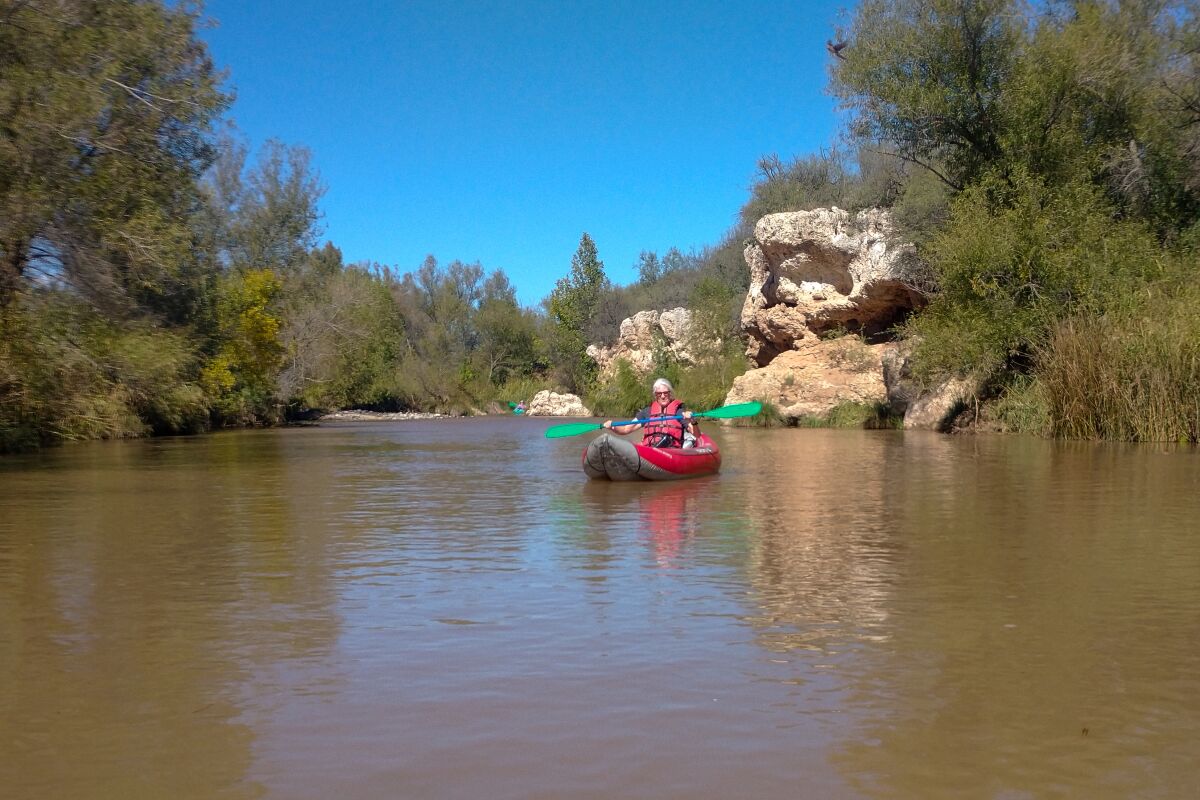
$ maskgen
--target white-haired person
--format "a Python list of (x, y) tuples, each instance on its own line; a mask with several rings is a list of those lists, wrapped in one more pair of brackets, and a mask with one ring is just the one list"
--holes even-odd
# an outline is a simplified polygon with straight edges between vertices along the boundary
[[(680, 400), (675, 398), (672, 384), (666, 378), (658, 378), (652, 386), (653, 398), (650, 405), (638, 411), (634, 418), (638, 421), (623, 425), (614, 425), (612, 420), (605, 420), (603, 427), (625, 435), (642, 427), (642, 443), (654, 447), (693, 447), (699, 434), (697, 423), (692, 418), (692, 412), (688, 411)], [(661, 417), (681, 417), (684, 419), (654, 419)]]

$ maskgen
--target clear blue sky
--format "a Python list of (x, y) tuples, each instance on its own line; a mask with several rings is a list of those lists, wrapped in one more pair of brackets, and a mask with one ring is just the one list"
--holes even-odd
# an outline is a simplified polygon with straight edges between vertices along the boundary
[(837, 6), (811, 2), (606, 0), (376, 0), (206, 0), (205, 13), (218, 27), (200, 32), (237, 98), (230, 115), (255, 152), (268, 137), (308, 148), (327, 191), (322, 203), (324, 238), (339, 246), (347, 263), (370, 261), (412, 272), (432, 253), (443, 266), (457, 260), (505, 270), (524, 305), (536, 304), (566, 275), (583, 231), (592, 235), (611, 281), (631, 283), (640, 251), (696, 250), (720, 242), (745, 202), (759, 156), (774, 152), (786, 159), (829, 146), (837, 130), (834, 100), (825, 93), (828, 58), (824, 44), (839, 20)]

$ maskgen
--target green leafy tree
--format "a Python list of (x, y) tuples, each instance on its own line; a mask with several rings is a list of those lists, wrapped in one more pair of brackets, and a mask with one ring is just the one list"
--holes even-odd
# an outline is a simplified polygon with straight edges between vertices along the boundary
[(514, 379), (530, 377), (536, 369), (538, 360), (536, 332), (536, 323), (531, 314), (519, 306), (514, 289), (503, 272), (497, 270), (490, 275), (484, 284), (480, 303), (475, 315), (478, 334), (478, 346), (476, 350), (477, 373), (493, 386), (501, 386)]
[(637, 265), (638, 279), (640, 284), (647, 285), (657, 282), (660, 278), (662, 273), (662, 265), (656, 252), (652, 251), (642, 251), (639, 255), (639, 260)]
[(289, 404), (303, 408), (383, 407), (396, 404), (391, 392), (396, 367), (403, 352), (403, 321), (385, 282), (365, 268), (355, 266), (330, 273), (314, 291), (292, 299), (284, 318), (280, 342), (285, 353), (284, 367), (280, 376), (280, 392)]
[(199, 12), (190, 5), (172, 6), (146, 0), (82, 0), (67, 3), (50, 0), (0, 1), (0, 215), (0, 305), (7, 305), (31, 276), (42, 282), (59, 281), (97, 306), (125, 314), (139, 306), (186, 319), (198, 288), (187, 268), (195, 262), (189, 218), (196, 204), (196, 181), (215, 156), (210, 126), (229, 104), (205, 47), (194, 35)]
[(608, 283), (603, 263), (599, 258), (596, 246), (589, 234), (585, 232), (573, 257), (569, 275), (559, 279), (547, 302), (552, 328), (551, 355), (560, 379), (569, 391), (586, 392), (594, 382), (596, 364), (586, 353), (588, 326), (597, 310), (604, 290)]
[(431, 254), (415, 273), (407, 273), (393, 285), (393, 293), (404, 320), (408, 354), (406, 364), (414, 396), (430, 398), (437, 407), (468, 403), (471, 387), (479, 377), (474, 355), (480, 341), (476, 314), (483, 296), (483, 269), (481, 265), (455, 261), (443, 269)]
[(1196, 145), (1200, 132), (1196, 48), (1199, 5), (1193, 0), (1133, 0), (1117, 3), (1082, 0), (1049, 3), (1037, 13), (1015, 0), (869, 0), (858, 7), (851, 28), (850, 43), (834, 72), (832, 88), (852, 114), (851, 131), (860, 142), (883, 145), (901, 159), (925, 167), (957, 192), (990, 175), (1037, 175), (1052, 185), (1084, 180), (1103, 187), (1118, 205), (1117, 213), (1150, 219), (1165, 237), (1192, 225), (1200, 212), (1196, 191)]
[(855, 14), (847, 48), (833, 75), (832, 90), (852, 113), (852, 132), (860, 142), (885, 143), (901, 158), (929, 169), (956, 188), (961, 188), (1002, 157), (1003, 90), (1014, 71), (1025, 25), (1015, 0), (863, 0)]
[(202, 226), (221, 266), (228, 269), (268, 269), (287, 279), (296, 278), (314, 263), (312, 255), (320, 233), (319, 223), (321, 216), (318, 205), (326, 189), (311, 163), (311, 153), (304, 147), (291, 147), (273, 139), (266, 142), (252, 165), (248, 165), (246, 145), (232, 139), (226, 139), (218, 161), (206, 176), (204, 186), (207, 200)]

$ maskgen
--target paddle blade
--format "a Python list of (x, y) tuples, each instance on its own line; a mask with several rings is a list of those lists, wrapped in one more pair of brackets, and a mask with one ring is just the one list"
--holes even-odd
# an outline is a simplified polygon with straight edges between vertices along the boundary
[(571, 423), (553, 426), (549, 428), (545, 431), (545, 437), (551, 439), (569, 437), (604, 428), (602, 424), (579, 422), (581, 423)]
[(699, 417), (723, 419), (754, 416), (761, 412), (762, 404), (756, 400), (749, 403), (733, 404), (709, 411), (696, 413), (694, 416)]

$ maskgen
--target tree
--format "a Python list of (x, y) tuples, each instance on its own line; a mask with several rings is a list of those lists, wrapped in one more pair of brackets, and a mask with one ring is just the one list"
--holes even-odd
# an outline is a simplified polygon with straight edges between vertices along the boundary
[(955, 188), (961, 188), (1001, 157), (1002, 94), (1015, 66), (1024, 23), (1014, 0), (864, 0), (855, 14), (845, 60), (838, 62), (832, 81), (833, 92), (853, 114), (852, 133), (861, 142), (886, 143), (902, 158), (930, 169)]
[(205, 227), (220, 264), (227, 269), (269, 269), (286, 278), (296, 278), (308, 266), (320, 232), (318, 224), (321, 217), (318, 204), (326, 189), (311, 165), (311, 154), (306, 148), (288, 146), (275, 139), (267, 140), (252, 167), (246, 167), (247, 149), (241, 142), (227, 139), (213, 170), (205, 177), (204, 188), (207, 200)]
[(510, 377), (531, 375), (536, 363), (536, 321), (518, 305), (515, 291), (502, 271), (497, 270), (490, 275), (483, 286), (482, 298), (475, 316), (478, 335), (478, 346), (475, 353), (479, 366), (479, 374), (494, 386), (502, 386)]
[(280, 337), (281, 321), (272, 306), (281, 289), (279, 278), (270, 270), (245, 270), (231, 273), (222, 280), (219, 290), (218, 319), (221, 334), (219, 351), (205, 366), (201, 375), (201, 384), (213, 399), (215, 407), (225, 421), (245, 425), (258, 420), (275, 421), (277, 380), (284, 353)]
[(1085, 181), (1103, 187), (1122, 215), (1148, 219), (1165, 238), (1192, 225), (1200, 213), (1195, 155), (1200, 134), (1197, 49), (1200, 6), (1195, 0), (1130, 0), (1118, 3), (1084, 0), (1047, 3), (1036, 12), (1014, 0), (868, 0), (859, 7), (852, 25), (852, 42), (833, 74), (833, 89), (853, 115), (851, 131), (864, 145), (882, 146), (902, 159), (926, 167), (956, 192), (994, 175), (1020, 182), (1028, 175), (1054, 187)]
[(419, 369), (414, 368), (411, 379), (419, 383), (419, 392), (442, 406), (469, 394), (467, 388), (477, 377), (473, 355), (479, 345), (480, 337), (476, 315), (483, 296), (483, 268), (479, 263), (467, 264), (456, 260), (443, 269), (431, 254), (415, 273), (406, 273), (391, 289), (403, 317), (410, 356), (407, 365), (421, 364)]
[[(391, 380), (403, 350), (403, 321), (384, 281), (365, 268), (353, 266), (326, 275), (312, 290), (296, 298), (288, 309), (280, 339), (285, 353), (285, 365), (280, 376), (280, 393), (287, 402), (307, 408), (336, 408), (395, 404), (391, 393)], [(331, 255), (327, 251), (313, 251), (325, 259)]]
[(66, 3), (49, 0), (0, 0), (0, 169), (0, 306), (7, 305), (29, 280), (62, 285), (115, 312), (127, 312), (138, 306), (186, 317), (188, 304), (177, 297), (197, 289), (187, 285), (187, 265), (194, 263), (189, 217), (196, 204), (196, 181), (214, 158), (211, 125), (231, 101), (221, 90), (205, 45), (193, 36), (199, 12), (188, 5), (170, 7), (146, 0), (82, 0)]
[(637, 265), (638, 277), (639, 284), (646, 285), (655, 283), (661, 277), (662, 271), (662, 265), (655, 251), (642, 251), (639, 255), (639, 261)]
[(568, 389), (575, 392), (586, 391), (594, 379), (596, 365), (586, 353), (588, 343), (586, 333), (589, 324), (598, 307), (602, 293), (608, 283), (603, 264), (598, 257), (597, 248), (589, 234), (584, 232), (573, 258), (569, 275), (559, 279), (547, 302), (552, 328), (551, 356), (562, 380)]

